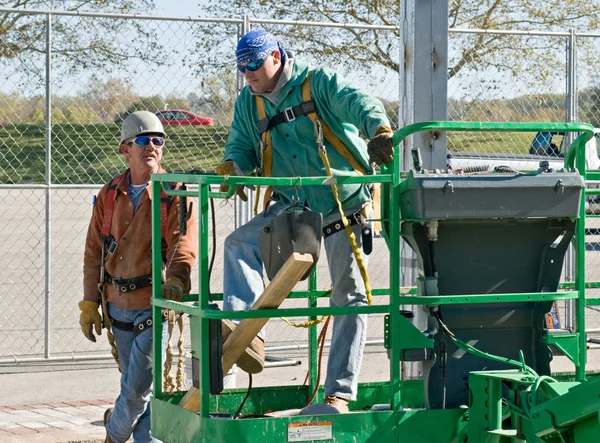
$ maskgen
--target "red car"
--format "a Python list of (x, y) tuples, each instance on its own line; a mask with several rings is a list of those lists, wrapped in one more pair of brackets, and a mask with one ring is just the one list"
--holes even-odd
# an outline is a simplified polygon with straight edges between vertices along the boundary
[(184, 126), (212, 126), (214, 122), (213, 118), (199, 116), (189, 111), (185, 110), (171, 109), (173, 110), (162, 110), (155, 113), (163, 125)]

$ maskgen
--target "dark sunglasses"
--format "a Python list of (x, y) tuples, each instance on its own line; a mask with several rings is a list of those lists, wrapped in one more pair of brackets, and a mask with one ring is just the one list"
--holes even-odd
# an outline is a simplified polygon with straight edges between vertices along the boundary
[(163, 137), (159, 137), (139, 136), (132, 140), (136, 144), (143, 147), (148, 146), (151, 142), (156, 146), (160, 147), (163, 146), (165, 141)]
[(253, 72), (254, 72), (261, 68), (269, 56), (268, 56), (263, 59), (261, 59), (251, 62), (244, 66), (240, 65), (236, 66), (241, 73), (245, 74), (246, 70)]

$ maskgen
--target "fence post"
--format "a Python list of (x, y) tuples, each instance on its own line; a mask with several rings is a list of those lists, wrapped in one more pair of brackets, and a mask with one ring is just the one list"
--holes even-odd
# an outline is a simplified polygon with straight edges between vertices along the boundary
[[(566, 117), (566, 122), (573, 122), (578, 121), (578, 105), (577, 82), (577, 73), (576, 32), (572, 28), (566, 42)], [(575, 254), (571, 245), (566, 256), (565, 271), (565, 280), (571, 282), (575, 280), (574, 270)], [(575, 300), (570, 300), (565, 302), (566, 311), (565, 314), (565, 325), (560, 326), (570, 329), (574, 328), (575, 320)], [(574, 133), (567, 133), (566, 138), (566, 143), (562, 144), (568, 147), (574, 139)]]
[(51, 98), (51, 40), (52, 36), (51, 31), (51, 27), (52, 15), (48, 13), (46, 23), (46, 76), (45, 81), (46, 109), (45, 148), (46, 152), (45, 159), (45, 177), (46, 181), (45, 198), (45, 327), (44, 335), (45, 337), (44, 353), (46, 358), (50, 358), (50, 349), (51, 345), (50, 338), (51, 287), (51, 199), (52, 195), (51, 184), (52, 180), (51, 169), (51, 147), (52, 125), (51, 111), (52, 107)]
[[(244, 202), (236, 196), (234, 198), (234, 228), (236, 229), (249, 221), (252, 217), (252, 211), (254, 200), (260, 197), (255, 191), (246, 188), (246, 193), (248, 196), (248, 201)], [(238, 40), (250, 30), (250, 18), (246, 13), (243, 17), (243, 21), (240, 35), (238, 35)], [(245, 78), (236, 67), (237, 85), (237, 93), (238, 97), (245, 84)]]

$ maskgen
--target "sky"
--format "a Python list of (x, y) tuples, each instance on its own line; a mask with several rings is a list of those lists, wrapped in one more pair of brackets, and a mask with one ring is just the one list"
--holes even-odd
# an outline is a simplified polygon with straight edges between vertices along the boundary
[(172, 16), (190, 16), (192, 17), (205, 16), (204, 9), (200, 4), (208, 4), (208, 0), (154, 0), (155, 8), (153, 15)]

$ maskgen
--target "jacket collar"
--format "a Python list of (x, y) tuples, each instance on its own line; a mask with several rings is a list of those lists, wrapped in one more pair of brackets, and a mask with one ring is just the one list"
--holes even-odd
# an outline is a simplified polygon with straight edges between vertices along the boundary
[(308, 65), (299, 61), (295, 58), (293, 69), (290, 80), (284, 85), (279, 95), (278, 104), (285, 100), (295, 86), (303, 85), (302, 84), (308, 75), (309, 69)]
[[(125, 194), (129, 194), (129, 183), (128, 178), (130, 171), (129, 167), (121, 176), (121, 178), (117, 186), (117, 189)], [(148, 198), (151, 198), (151, 188), (150, 183), (146, 189), (146, 193), (148, 196)], [(157, 173), (161, 174), (166, 173), (166, 171), (159, 164)], [(141, 198), (144, 200), (144, 197)]]

